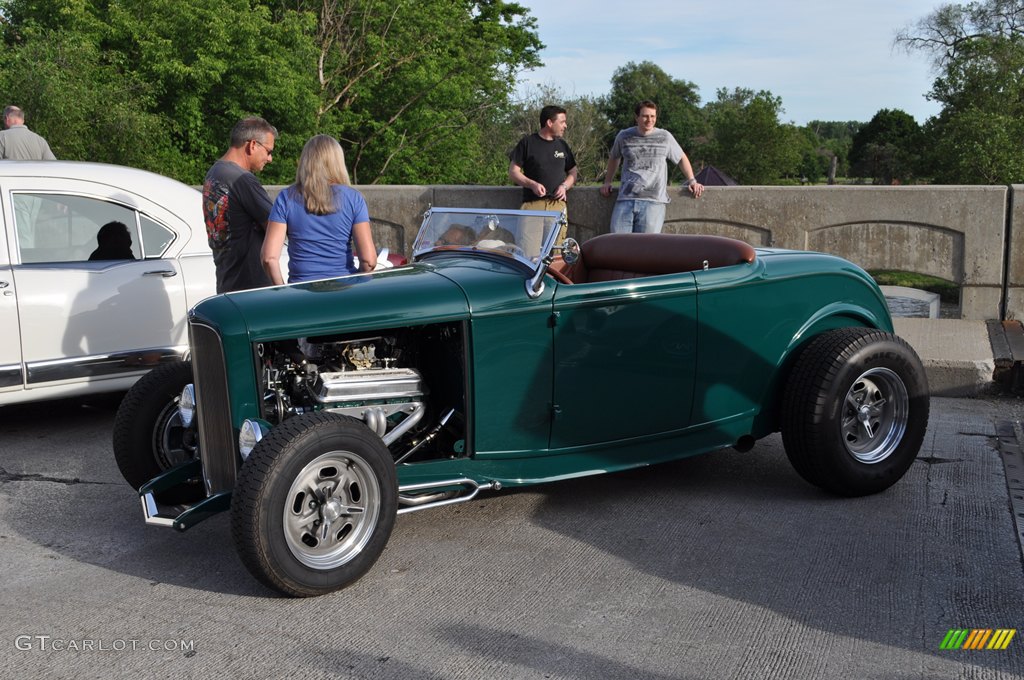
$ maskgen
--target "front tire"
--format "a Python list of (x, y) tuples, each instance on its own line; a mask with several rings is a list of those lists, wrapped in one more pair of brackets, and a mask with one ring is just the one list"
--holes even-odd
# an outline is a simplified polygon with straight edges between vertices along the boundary
[(323, 412), (293, 417), (274, 428), (256, 447), (243, 465), (231, 501), (232, 530), (239, 555), (248, 570), (261, 583), (284, 594), (300, 597), (320, 595), (346, 587), (367, 572), (380, 556), (390, 536), (397, 513), (397, 479), (392, 456), (379, 437), (356, 419)]
[[(196, 457), (196, 449), (193, 435), (183, 427), (178, 413), (177, 402), (185, 386), (193, 381), (191, 362), (177, 361), (158, 366), (139, 379), (124, 397), (115, 418), (113, 430), (113, 451), (119, 470), (126, 481), (136, 490), (155, 477), (169, 469)], [(174, 504), (196, 502), (205, 496), (200, 480), (195, 480), (184, 487), (180, 487), (161, 493), (157, 498), (161, 503)]]
[(788, 381), (783, 400), (782, 434), (787, 456), (796, 470), (806, 481), (838, 495), (859, 496), (880, 492), (898, 481), (912, 464), (922, 444), (929, 416), (929, 402), (927, 380), (920, 359), (906, 342), (893, 334), (869, 328), (851, 327), (829, 331), (815, 338), (800, 354)]

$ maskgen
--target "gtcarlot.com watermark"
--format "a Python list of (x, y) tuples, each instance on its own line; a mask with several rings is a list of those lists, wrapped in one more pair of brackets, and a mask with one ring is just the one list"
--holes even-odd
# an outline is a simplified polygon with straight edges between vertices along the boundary
[(182, 639), (152, 639), (118, 638), (109, 639), (97, 638), (67, 638), (48, 635), (31, 635), (25, 634), (14, 637), (14, 647), (20, 651), (65, 652), (182, 652), (189, 656), (195, 653), (195, 641)]

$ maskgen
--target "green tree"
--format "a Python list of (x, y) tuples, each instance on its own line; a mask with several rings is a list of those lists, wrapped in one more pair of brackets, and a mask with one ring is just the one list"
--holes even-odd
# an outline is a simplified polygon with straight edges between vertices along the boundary
[(165, 142), (165, 131), (161, 117), (151, 112), (155, 99), (152, 87), (140, 79), (124, 73), (107, 62), (95, 43), (63, 31), (47, 31), (38, 40), (32, 36), (16, 49), (9, 49), (0, 72), (0, 91), (7, 93), (9, 103), (15, 103), (26, 110), (30, 127), (46, 137), (58, 158), (117, 163), (158, 171), (162, 171), (159, 155), (153, 151)]
[(580, 182), (593, 183), (602, 180), (606, 169), (609, 149), (608, 140), (615, 131), (604, 112), (602, 97), (581, 96), (565, 100), (565, 106), (569, 113), (569, 126), (566, 133), (566, 138), (577, 160)]
[(611, 79), (611, 89), (604, 101), (604, 111), (613, 128), (608, 144), (612, 142), (616, 131), (635, 126), (635, 107), (640, 101), (650, 100), (658, 104), (658, 117), (657, 126), (671, 132), (685, 149), (689, 149), (695, 139), (705, 134), (706, 126), (700, 111), (700, 98), (697, 87), (694, 83), (672, 77), (654, 63), (646, 61), (640, 63), (630, 62), (616, 69)]
[[(354, 182), (367, 183), (456, 183), (494, 180), (495, 165), (483, 156), (495, 152), (482, 144), (492, 119), (501, 117), (521, 70), (539, 65), (538, 51), (543, 47), (536, 34), (536, 20), (520, 5), (500, 0), (478, 0), (453, 3), (449, 0), (346, 0), (299, 0), (298, 7), (317, 16), (316, 58), (308, 65), (316, 80), (316, 128), (337, 136), (343, 140)], [(490, 170), (481, 177), (481, 167)]]
[(808, 122), (807, 127), (813, 131), (821, 140), (833, 140), (851, 142), (859, 129), (863, 126), (863, 122), (851, 121), (824, 121), (816, 120)]
[(792, 177), (798, 173), (801, 159), (799, 140), (793, 126), (781, 124), (779, 118), (783, 111), (781, 99), (764, 90), (757, 92), (744, 88), (736, 88), (732, 91), (722, 88), (717, 91), (716, 100), (705, 105), (704, 110), (710, 129), (708, 140), (696, 152), (701, 158), (723, 170), (742, 184), (771, 184), (784, 177)]
[(827, 176), (832, 155), (824, 146), (823, 142), (810, 126), (793, 127), (792, 135), (797, 151), (800, 155), (799, 170), (801, 182), (806, 181), (810, 183), (819, 183)]
[(231, 125), (245, 115), (262, 115), (281, 130), (274, 159), (260, 177), (267, 183), (291, 182), (299, 150), (312, 133), (328, 133), (341, 138), (355, 182), (479, 182), (480, 161), (494, 150), (483, 148), (482, 127), (507, 104), (518, 71), (539, 64), (535, 21), (521, 5), (500, 0), (167, 0), (0, 0), (0, 29), (6, 56), (0, 67), (0, 84), (9, 100), (24, 106), (35, 126), (65, 158), (103, 160), (145, 167), (197, 184), (213, 160), (225, 150)]
[[(209, 164), (226, 148), (229, 129), (243, 115), (263, 115), (284, 130), (303, 129), (292, 141), (284, 134), (281, 157), (288, 158), (289, 146), (296, 147), (311, 128), (313, 99), (309, 94), (313, 78), (302, 70), (312, 46), (312, 19), (295, 12), (274, 22), (268, 9), (245, 0), (82, 0), (65, 3), (10, 0), (2, 6), (10, 20), (2, 29), (9, 57), (0, 68), (0, 78), (12, 100), (33, 100), (32, 81), (25, 82), (24, 65), (36, 59), (37, 87), (55, 92), (51, 97), (36, 99), (30, 114), (54, 127), (52, 144), (67, 151), (64, 157), (82, 160), (106, 160), (137, 165), (193, 183), (200, 182)], [(287, 162), (269, 165), (264, 179), (292, 176), (294, 165)], [(66, 137), (58, 120), (85, 121), (74, 125), (84, 136), (81, 141)], [(123, 126), (126, 119), (149, 127), (114, 136), (106, 133)], [(92, 92), (85, 98), (60, 93), (72, 79), (71, 88)], [(105, 110), (104, 101), (117, 102), (114, 113)], [(68, 54), (75, 54), (67, 72)]]
[(955, 183), (1019, 183), (1024, 177), (1024, 148), (1020, 143), (1024, 130), (1024, 0), (983, 0), (962, 5), (952, 4), (942, 5), (911, 28), (897, 35), (897, 44), (930, 55), (937, 75), (928, 97), (941, 103), (943, 107), (939, 115), (928, 121), (925, 127), (925, 165), (935, 181)]
[(925, 136), (932, 141), (926, 153), (926, 166), (931, 169), (933, 182), (952, 184), (1002, 184), (1020, 182), (1024, 175), (1024, 155), (1021, 151), (1021, 140), (1024, 135), (1024, 126), (1019, 115), (1011, 115), (985, 110), (979, 107), (968, 107), (957, 110), (945, 110), (925, 124)]
[(836, 158), (836, 176), (845, 177), (850, 174), (849, 156), (854, 136), (865, 123), (854, 121), (812, 121), (807, 124), (807, 128), (813, 131), (819, 140), (818, 154), (831, 164), (831, 158)]
[(507, 153), (523, 135), (538, 131), (540, 110), (547, 104), (559, 105), (567, 110), (567, 127), (565, 138), (576, 159), (580, 182), (595, 182), (602, 178), (606, 166), (608, 150), (607, 141), (609, 134), (614, 132), (604, 113), (602, 98), (591, 96), (570, 96), (554, 85), (541, 85), (534, 88), (511, 107), (505, 116), (499, 132), (491, 137), (485, 148), (504, 150), (500, 158), (503, 176), (502, 183), (507, 182)]
[(920, 161), (919, 151), (922, 139), (920, 126), (912, 116), (898, 109), (882, 109), (864, 126), (860, 128), (854, 137), (850, 151), (851, 171), (859, 177), (872, 177), (874, 184), (891, 184), (895, 181), (908, 182), (913, 179)]

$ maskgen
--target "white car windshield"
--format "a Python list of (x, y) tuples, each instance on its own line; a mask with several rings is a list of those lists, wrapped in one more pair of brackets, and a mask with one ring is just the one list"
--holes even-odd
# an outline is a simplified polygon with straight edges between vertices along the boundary
[(430, 252), (446, 251), (485, 252), (499, 253), (510, 256), (533, 268), (551, 249), (559, 231), (563, 217), (560, 212), (538, 211), (432, 208), (426, 213), (414, 245), (413, 254), (415, 258)]

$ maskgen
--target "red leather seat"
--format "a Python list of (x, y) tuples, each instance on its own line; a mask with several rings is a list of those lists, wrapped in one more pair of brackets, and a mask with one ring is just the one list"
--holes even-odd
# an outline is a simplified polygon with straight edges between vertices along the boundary
[(581, 258), (575, 265), (568, 267), (558, 259), (554, 265), (575, 283), (583, 283), (627, 279), (700, 270), (753, 262), (756, 256), (753, 247), (743, 241), (711, 235), (609, 233), (601, 235), (587, 241), (581, 246)]

